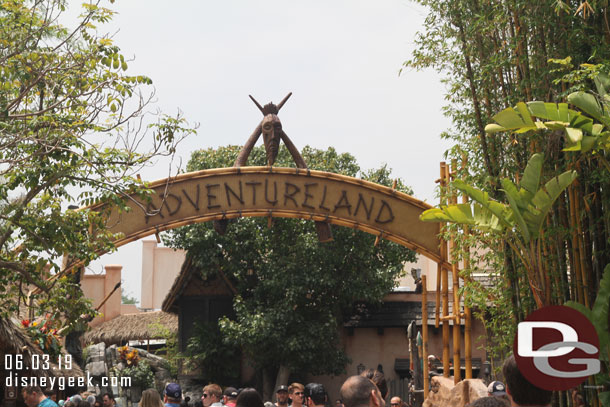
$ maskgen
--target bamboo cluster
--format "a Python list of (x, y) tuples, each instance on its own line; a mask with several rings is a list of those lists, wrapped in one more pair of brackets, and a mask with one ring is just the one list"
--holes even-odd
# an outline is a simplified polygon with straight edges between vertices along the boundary
[[(453, 253), (456, 247), (454, 235), (449, 242), (440, 237), (440, 244), (441, 262), (437, 263), (435, 322), (437, 329), (442, 321), (442, 336), (443, 350), (442, 354), (443, 372), (443, 377), (450, 377), (451, 364), (450, 359), (450, 346), (452, 341), (453, 351), (454, 384), (461, 380), (461, 335), (460, 326), (464, 318), (465, 332), (464, 338), (465, 354), (465, 378), (472, 378), (471, 310), (465, 306), (462, 313), (461, 300), (459, 293), (459, 266), (454, 254), (449, 263), (449, 253)], [(448, 192), (449, 183), (457, 170), (457, 162), (453, 161), (450, 168), (445, 162), (440, 162), (440, 177), (439, 181), (441, 188), (441, 205), (456, 204), (458, 200), (457, 194)], [(428, 316), (427, 309), (427, 279), (422, 275), (423, 294), (422, 299), (422, 326), (424, 346), (424, 386), (424, 397), (427, 397), (429, 389), (429, 379), (427, 365), (428, 350), (427, 345), (428, 340), (427, 321)], [(449, 270), (445, 265), (451, 263), (452, 281), (452, 314), (449, 316)], [(469, 257), (467, 254), (464, 258), (464, 268), (469, 269)], [(452, 340), (450, 342), (450, 321), (453, 321)], [(468, 197), (462, 196), (463, 202), (468, 202)], [(464, 159), (462, 166), (466, 166), (466, 160)], [(464, 235), (468, 233), (467, 229), (463, 231)], [(440, 313), (442, 308), (442, 317)]]

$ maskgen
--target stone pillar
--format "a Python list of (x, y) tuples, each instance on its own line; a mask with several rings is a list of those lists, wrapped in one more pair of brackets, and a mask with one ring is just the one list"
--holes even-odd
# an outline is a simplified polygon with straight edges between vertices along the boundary
[(154, 253), (157, 246), (157, 240), (144, 240), (142, 243), (142, 270), (141, 279), (142, 283), (141, 290), (141, 297), (140, 308), (154, 308), (154, 300), (153, 296), (154, 286)]
[[(121, 290), (119, 287), (106, 302), (103, 307), (104, 319), (106, 321), (110, 320), (120, 315), (121, 305), (122, 300), (121, 297)], [(104, 295), (105, 297), (111, 293), (117, 283), (121, 282), (121, 275), (122, 265), (105, 265), (106, 277), (104, 283)]]

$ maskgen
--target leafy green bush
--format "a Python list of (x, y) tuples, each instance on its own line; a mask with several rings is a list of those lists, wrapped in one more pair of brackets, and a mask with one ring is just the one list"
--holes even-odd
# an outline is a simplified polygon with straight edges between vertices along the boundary
[(157, 355), (161, 354), (164, 358), (165, 362), (163, 367), (167, 369), (172, 377), (177, 377), (182, 360), (184, 357), (179, 351), (177, 334), (172, 332), (169, 328), (159, 322), (148, 325), (156, 337), (159, 336), (166, 340), (166, 344), (155, 352)]
[(217, 325), (209, 323), (196, 323), (193, 336), (189, 339), (185, 354), (188, 356), (192, 367), (203, 367), (203, 374), (205, 379), (221, 383), (228, 383), (233, 382), (239, 377), (240, 371), (240, 360), (241, 356), (239, 348), (223, 341), (222, 335)]
[(153, 387), (154, 383), (154, 375), (149, 365), (146, 361), (141, 361), (136, 365), (128, 366), (117, 372), (120, 377), (131, 377), (131, 386), (139, 386), (143, 388), (148, 388)]

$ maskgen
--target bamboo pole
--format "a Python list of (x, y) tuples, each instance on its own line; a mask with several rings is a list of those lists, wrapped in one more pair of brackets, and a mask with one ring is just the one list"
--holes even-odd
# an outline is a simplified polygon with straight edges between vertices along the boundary
[[(444, 318), (442, 328), (443, 352), (442, 362), (443, 360), (443, 376), (448, 378), (450, 375), (450, 354), (449, 335), (450, 337), (449, 321), (445, 319)], [(442, 307), (442, 316), (445, 318), (449, 316), (448, 309), (449, 300), (448, 287), (448, 269), (442, 266), (441, 271)], [(449, 167), (445, 164), (443, 177), (445, 185), (449, 183)], [(443, 261), (447, 261), (447, 251), (444, 241), (442, 246), (445, 248)]]
[(426, 275), (422, 275), (422, 328), (423, 344), (422, 349), (423, 371), (423, 381), (424, 399), (428, 398), (429, 390), (429, 380), (428, 357), (428, 325), (427, 296), (427, 279)]
[[(455, 253), (456, 247), (454, 234), (450, 241), (452, 259), (453, 301), (453, 314), (454, 318), (453, 333), (453, 354), (454, 376), (454, 383), (457, 384), (461, 379), (461, 356), (460, 352), (461, 342), (460, 321), (461, 322), (460, 313), (459, 282), (458, 266), (456, 262)], [(457, 204), (457, 195), (453, 192), (452, 192), (449, 199), (451, 204)], [(451, 169), (452, 173), (455, 173), (457, 169), (456, 161), (454, 159), (451, 164)]]
[[(464, 336), (465, 360), (465, 378), (468, 379), (472, 378), (472, 352), (471, 329), (472, 331), (471, 309), (465, 303), (464, 308), (465, 329)], [(470, 247), (466, 244), (464, 247), (464, 257), (463, 264), (467, 274), (464, 277), (466, 283), (470, 280)], [(468, 225), (463, 226), (463, 232), (465, 240), (467, 240), (469, 233)], [(464, 154), (462, 162), (462, 169), (466, 171), (467, 163), (467, 158)], [(467, 194), (462, 194), (462, 203), (468, 204), (469, 200)]]
[[(439, 240), (441, 261), (437, 263), (436, 290), (435, 323), (435, 327), (438, 328), (440, 319), (440, 305), (442, 264), (446, 261), (446, 253), (445, 255), (446, 243), (441, 237)], [(446, 162), (440, 162), (440, 204), (443, 205), (445, 203), (444, 198), (445, 176), (445, 172)], [(441, 232), (443, 229), (443, 223), (441, 223)]]
[(585, 261), (586, 252), (584, 246), (583, 236), (580, 218), (580, 190), (578, 180), (575, 180), (575, 187), (573, 191), (574, 197), (574, 206), (575, 214), (574, 212), (576, 227), (577, 239), (576, 244), (578, 244), (580, 255), (580, 265), (582, 288), (584, 304), (589, 309), (589, 304), (588, 279), (586, 273), (587, 268)]
[[(548, 237), (548, 232), (543, 235), (549, 239), (542, 238), (543, 246), (543, 254), (547, 264), (546, 270), (550, 277), (552, 276), (553, 280), (553, 284), (551, 286), (551, 299), (553, 296), (560, 301), (561, 297), (561, 286), (559, 274), (560, 272), (555, 260), (555, 258), (552, 254), (552, 250), (549, 243), (545, 243), (548, 241), (550, 242), (552, 239)], [(552, 226), (550, 216), (547, 216), (547, 220), (546, 224), (547, 228), (547, 231), (550, 231)]]
[(572, 246), (574, 262), (574, 272), (576, 283), (576, 299), (579, 303), (584, 304), (584, 296), (581, 278), (582, 275), (580, 269), (581, 265), (580, 256), (580, 250), (578, 242), (578, 236), (576, 224), (575, 199), (574, 186), (570, 185), (568, 189), (569, 199), (570, 224), (572, 236)]
[(436, 289), (435, 316), (435, 327), (439, 329), (440, 319), (440, 288), (441, 280), (442, 266), (442, 262), (437, 262), (437, 268)]

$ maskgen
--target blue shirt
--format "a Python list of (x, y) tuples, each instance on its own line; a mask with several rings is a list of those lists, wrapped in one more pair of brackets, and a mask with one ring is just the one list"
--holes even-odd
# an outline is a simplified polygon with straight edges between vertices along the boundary
[(37, 407), (59, 407), (57, 406), (59, 405), (49, 398), (46, 398), (37, 405)]

